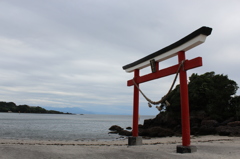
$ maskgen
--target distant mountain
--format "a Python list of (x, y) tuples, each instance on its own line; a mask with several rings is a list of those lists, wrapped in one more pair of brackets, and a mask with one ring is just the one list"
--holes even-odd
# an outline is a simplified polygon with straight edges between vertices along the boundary
[(46, 107), (42, 106), (46, 109), (49, 110), (53, 110), (62, 112), (66, 113), (81, 114), (96, 114), (94, 112), (88, 111), (85, 110), (77, 107), (66, 107), (62, 108), (52, 107)]

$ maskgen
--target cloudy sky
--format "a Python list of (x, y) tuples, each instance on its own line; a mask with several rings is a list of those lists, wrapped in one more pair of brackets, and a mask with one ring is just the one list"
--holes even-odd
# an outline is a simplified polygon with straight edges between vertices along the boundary
[[(192, 70), (187, 71), (189, 76), (193, 73), (202, 74), (209, 71), (214, 71), (218, 74), (225, 74), (240, 85), (239, 69), (240, 65), (240, 1), (236, 0), (203, 0), (199, 1), (189, 0), (148, 0), (32, 0), (0, 0), (0, 101), (14, 102), (18, 105), (23, 104), (34, 106), (65, 107), (78, 107), (90, 111), (111, 113), (132, 114), (132, 99), (133, 87), (126, 87), (126, 82), (133, 77), (133, 73), (126, 73), (121, 67), (171, 44), (204, 25), (213, 28), (213, 32), (203, 44), (185, 53), (188, 60), (199, 56), (203, 57), (203, 66)], [(142, 84), (140, 88), (153, 100), (158, 100), (168, 91), (174, 76), (164, 78)], [(150, 114), (155, 115), (159, 112), (154, 108), (148, 108), (146, 101), (140, 96), (140, 114)], [(160, 68), (168, 67), (178, 63), (175, 57), (160, 64)], [(150, 67), (140, 71), (142, 75), (150, 72)]]

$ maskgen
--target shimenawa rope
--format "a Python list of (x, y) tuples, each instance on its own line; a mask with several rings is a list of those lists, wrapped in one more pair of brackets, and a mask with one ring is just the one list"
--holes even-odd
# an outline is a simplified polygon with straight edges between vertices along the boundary
[[(149, 107), (153, 107), (150, 105), (152, 104), (156, 105), (161, 104), (165, 102), (168, 107), (170, 104), (166, 99), (169, 94), (172, 90), (174, 86), (179, 73), (181, 68), (182, 68), (183, 65), (185, 61), (184, 59), (179, 66), (174, 79), (172, 84), (169, 90), (166, 95), (161, 98), (161, 100), (157, 101), (153, 101), (146, 96), (138, 86), (133, 78), (132, 80), (134, 84), (138, 89), (145, 99), (149, 102), (148, 105)], [(156, 106), (156, 107), (160, 112), (162, 109), (162, 107)]]

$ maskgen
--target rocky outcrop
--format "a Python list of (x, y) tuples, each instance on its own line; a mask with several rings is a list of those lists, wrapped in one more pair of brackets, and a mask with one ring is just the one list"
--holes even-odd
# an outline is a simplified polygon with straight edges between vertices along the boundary
[(109, 130), (117, 132), (119, 132), (123, 130), (123, 128), (121, 128), (121, 127), (117, 125), (114, 125), (110, 127)]
[(197, 133), (195, 134), (201, 135), (205, 135), (216, 134), (216, 127), (220, 124), (215, 120), (203, 120), (201, 123), (201, 125)]
[(217, 132), (218, 135), (225, 136), (240, 136), (240, 121), (232, 121), (234, 122), (229, 122), (226, 124), (222, 126), (220, 126), (216, 128)]
[(132, 136), (132, 132), (131, 131), (123, 130), (121, 131), (117, 134), (124, 136)]
[(220, 125), (224, 126), (231, 122), (235, 121), (234, 118), (235, 117), (232, 117), (222, 122)]
[(172, 130), (167, 128), (163, 128), (159, 126), (155, 126), (157, 127), (153, 127), (146, 129), (139, 129), (139, 135), (141, 136), (156, 137), (162, 137), (173, 136), (175, 134)]
[[(163, 128), (159, 126), (149, 128), (145, 129), (140, 125), (139, 126), (139, 136), (156, 137), (164, 137), (176, 135), (175, 134), (172, 130), (167, 128)], [(120, 135), (127, 136), (132, 136), (132, 132), (127, 130), (125, 130), (122, 128), (116, 125), (114, 125), (112, 126), (108, 129), (112, 131), (108, 133), (116, 133)]]
[(129, 127), (126, 127), (127, 130), (131, 130), (133, 128)]
[[(216, 134), (226, 136), (240, 136), (240, 121), (236, 121), (234, 117), (228, 119), (222, 122), (219, 122), (216, 120), (211, 119), (211, 117), (207, 116), (205, 112), (203, 111), (196, 111), (190, 113), (190, 124), (191, 134), (194, 135), (214, 135)], [(181, 135), (181, 118), (175, 114), (167, 113), (162, 112), (164, 113), (160, 113), (153, 119), (148, 119), (144, 121), (143, 125), (139, 125), (139, 136), (150, 137), (158, 137), (177, 136)], [(133, 135), (131, 131), (128, 131), (130, 127), (128, 127), (128, 130), (124, 130), (124, 129), (116, 125), (114, 125), (108, 129), (118, 133), (120, 135), (129, 136)]]
[(117, 133), (117, 134), (125, 136), (131, 136), (132, 134), (132, 132), (130, 131), (125, 130), (121, 127), (117, 125), (114, 125), (112, 126), (108, 129), (112, 131), (108, 133), (112, 134)]
[(240, 121), (235, 121), (233, 122), (229, 122), (227, 125), (231, 127), (236, 127), (240, 126)]

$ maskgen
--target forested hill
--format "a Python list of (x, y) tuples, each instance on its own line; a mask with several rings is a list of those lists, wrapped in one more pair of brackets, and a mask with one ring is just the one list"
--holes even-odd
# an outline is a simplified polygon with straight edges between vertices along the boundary
[(38, 113), (55, 114), (68, 114), (70, 113), (65, 113), (58, 111), (51, 110), (47, 110), (41, 107), (37, 106), (20, 105), (17, 106), (14, 102), (5, 102), (1, 101), (0, 104), (0, 112), (9, 112), (26, 113)]

